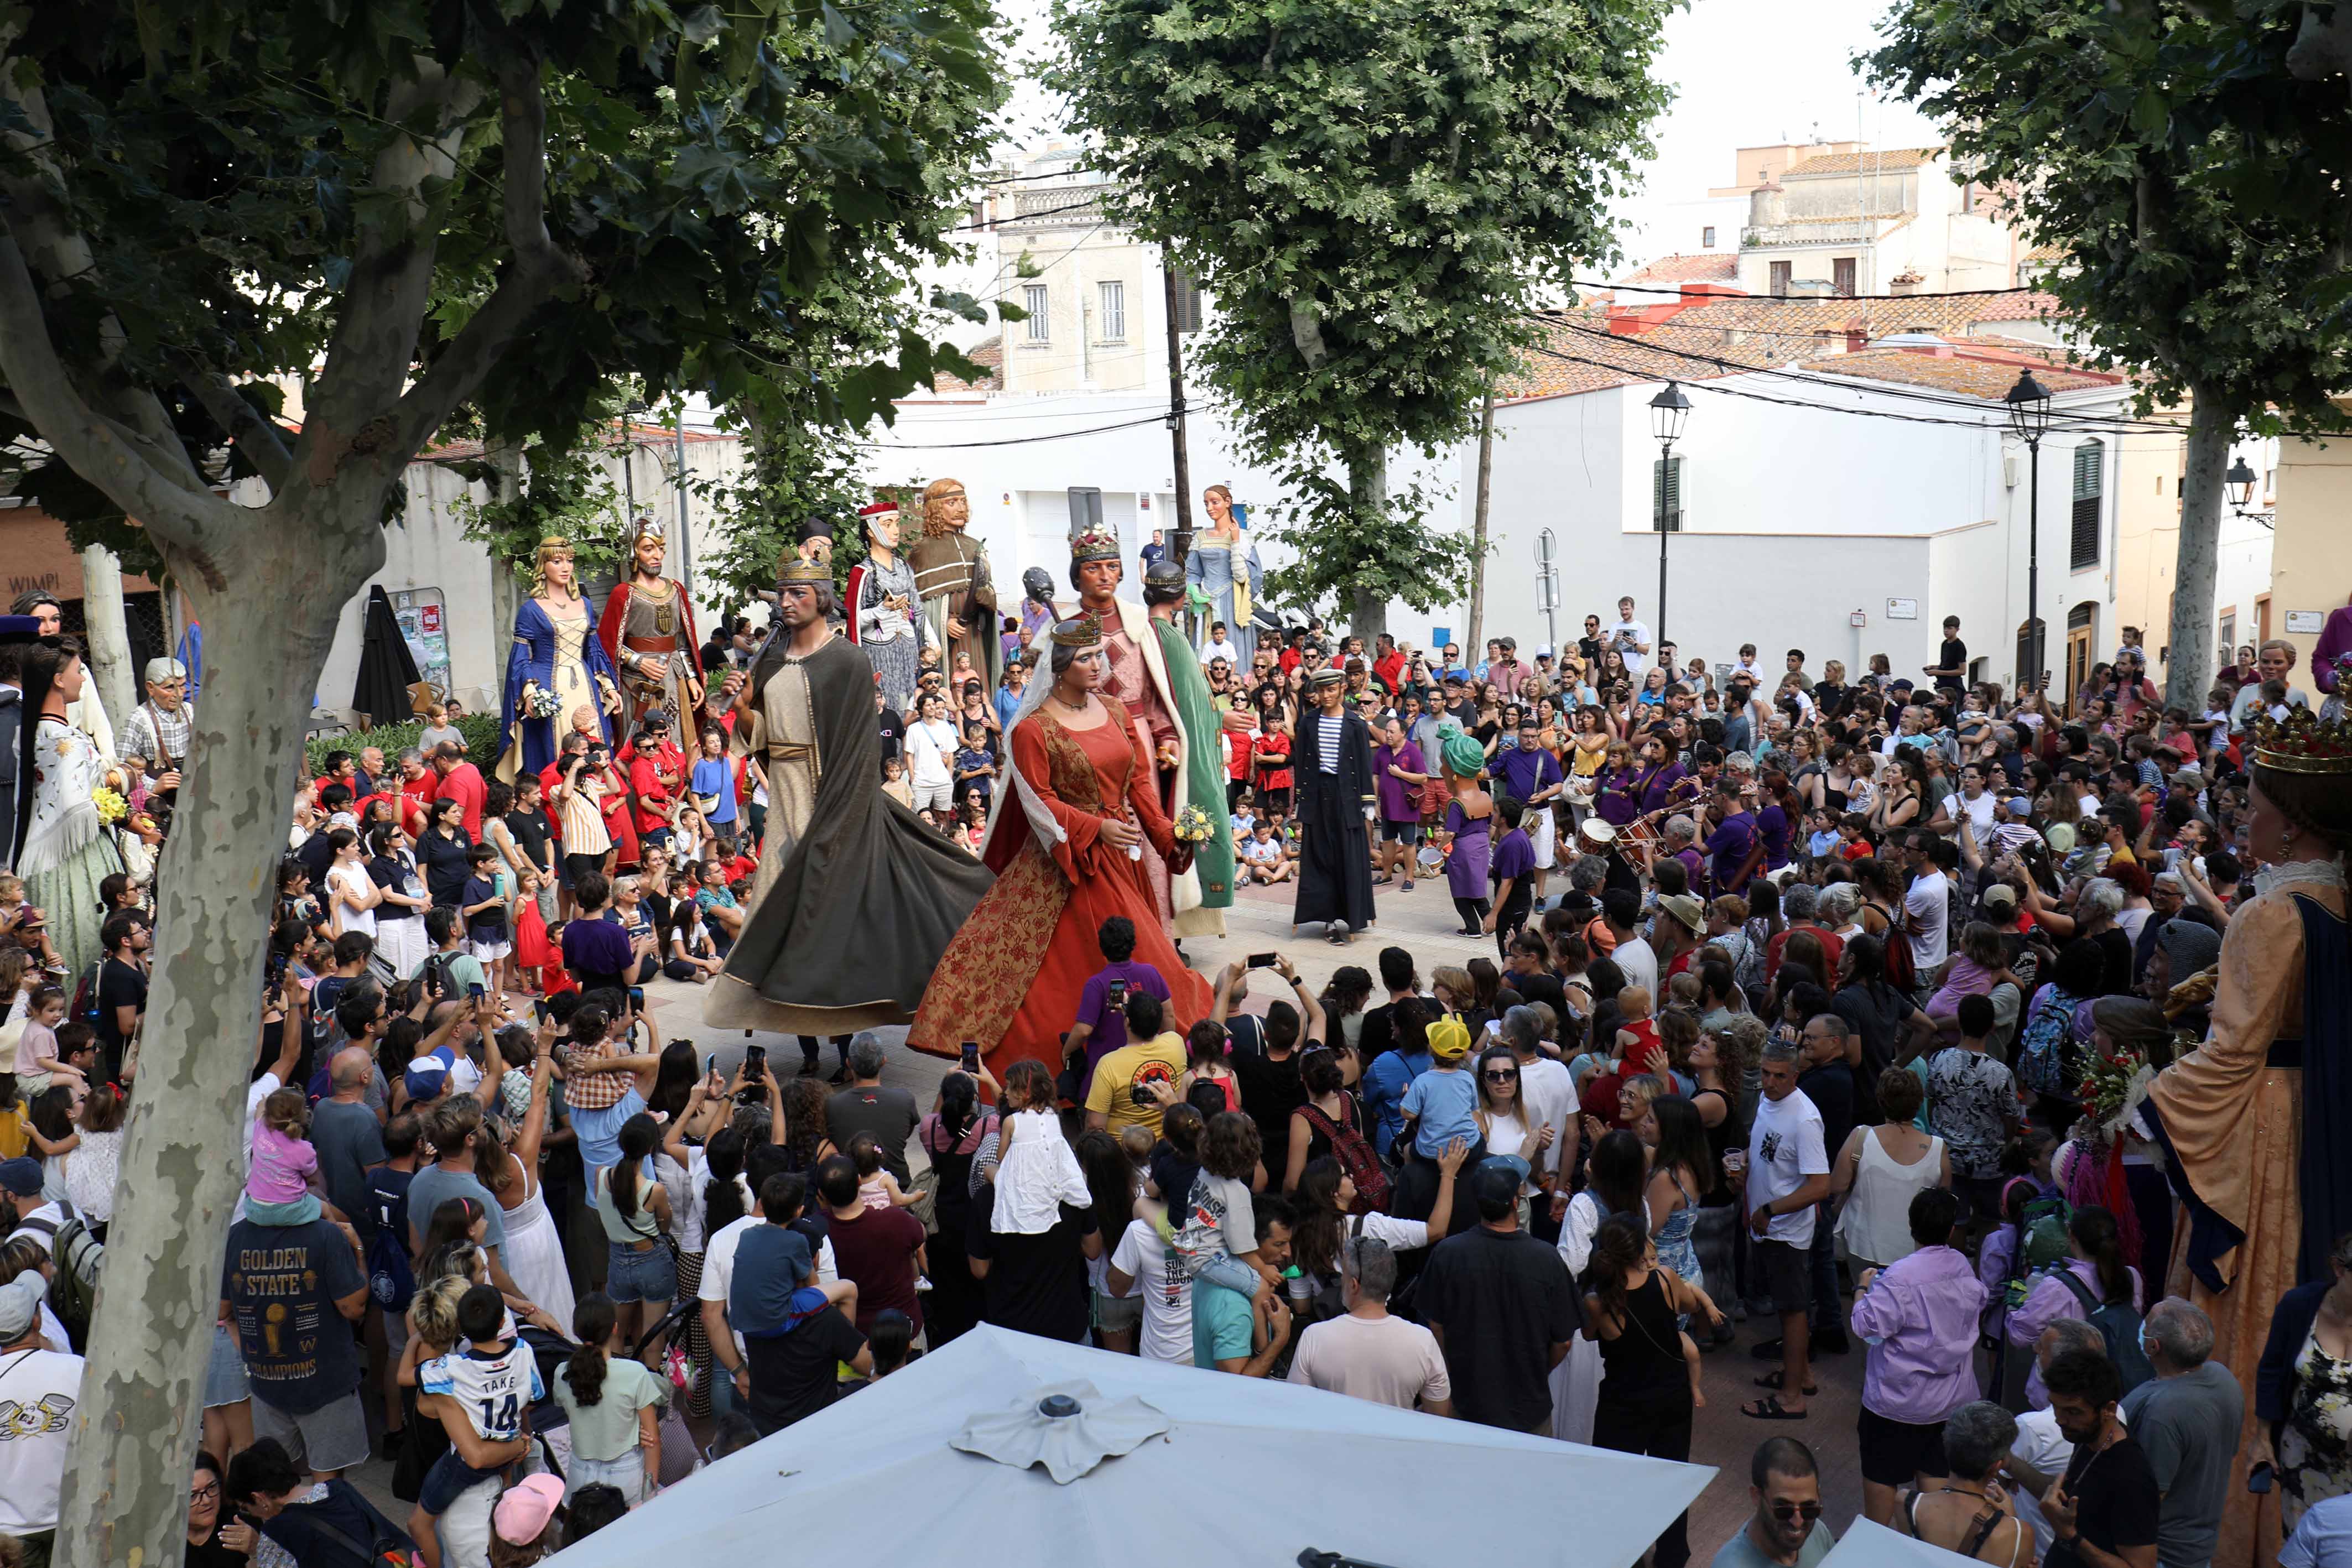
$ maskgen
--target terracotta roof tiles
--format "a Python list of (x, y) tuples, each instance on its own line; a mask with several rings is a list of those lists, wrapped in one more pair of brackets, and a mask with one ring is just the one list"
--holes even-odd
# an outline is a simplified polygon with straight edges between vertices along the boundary
[(1781, 178), (1901, 171), (1915, 168), (1941, 155), (1944, 150), (1938, 146), (1822, 155), (1810, 158), (1783, 171)]

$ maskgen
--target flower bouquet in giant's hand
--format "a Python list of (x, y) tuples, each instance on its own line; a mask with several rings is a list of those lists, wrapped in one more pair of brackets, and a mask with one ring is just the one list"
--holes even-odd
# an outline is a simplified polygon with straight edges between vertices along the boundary
[(1214, 834), (1215, 823), (1201, 808), (1188, 803), (1178, 810), (1172, 821), (1172, 835), (1178, 842), (1195, 845), (1208, 841)]

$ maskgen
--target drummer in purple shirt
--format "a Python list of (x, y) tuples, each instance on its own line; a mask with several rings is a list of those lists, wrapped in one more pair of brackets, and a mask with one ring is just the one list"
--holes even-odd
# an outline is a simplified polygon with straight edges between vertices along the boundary
[(1674, 758), (1667, 739), (1654, 734), (1641, 742), (1642, 763), (1636, 780), (1640, 789), (1643, 815), (1656, 812), (1671, 803), (1687, 800), (1693, 793), (1688, 772)]
[(1705, 847), (1709, 860), (1710, 885), (1719, 894), (1739, 894), (1744, 887), (1758, 844), (1755, 816), (1744, 809), (1738, 779), (1731, 774), (1720, 775), (1715, 785), (1713, 814), (1717, 823)]

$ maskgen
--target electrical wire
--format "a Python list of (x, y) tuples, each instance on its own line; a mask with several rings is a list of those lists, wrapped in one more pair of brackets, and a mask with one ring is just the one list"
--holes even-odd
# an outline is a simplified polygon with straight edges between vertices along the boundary
[(874, 451), (920, 451), (956, 450), (1018, 445), (1066, 440), (1164, 423), (1167, 414), (1162, 413), (1087, 429), (992, 441), (917, 444), (856, 440), (851, 444)]
[(996, 228), (1005, 224), (1028, 222), (1059, 214), (1095, 208), (1098, 204), (1098, 198), (1091, 198), (1087, 201), (1005, 217), (987, 219), (978, 223), (954, 226), (945, 232), (952, 233)]
[[(2026, 285), (1969, 290), (1924, 291), (1900, 295), (1762, 296), (1741, 293), (1724, 295), (1704, 294), (1695, 297), (1710, 302), (1727, 300), (1765, 300), (1788, 303), (1833, 302), (1839, 300), (1907, 300), (1978, 298), (2013, 294), (2036, 294), (2051, 292), (2038, 286)], [(1572, 287), (1599, 290), (1681, 296), (1683, 287), (1609, 283), (1572, 277), (1567, 281)]]

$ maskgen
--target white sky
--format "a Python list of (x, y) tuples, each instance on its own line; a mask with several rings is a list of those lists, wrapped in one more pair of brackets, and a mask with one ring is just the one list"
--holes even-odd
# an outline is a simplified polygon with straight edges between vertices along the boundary
[[(1644, 192), (1618, 214), (1637, 223), (1654, 218), (1656, 204), (1695, 199), (1733, 178), (1733, 149), (1740, 145), (1810, 140), (1864, 140), (1880, 148), (1927, 145), (1941, 141), (1928, 122), (1907, 105), (1868, 98), (1851, 59), (1868, 47), (1885, 0), (1692, 0), (1667, 20), (1660, 72), (1675, 90), (1675, 101), (1654, 127), (1657, 155), (1650, 164)], [(1055, 102), (1032, 79), (1021, 83), (1008, 110), (1008, 141), (1029, 148), (1040, 145), (1059, 129)], [(1019, 30), (1015, 56), (1024, 59), (1040, 52), (1045, 43), (1047, 0), (999, 0), (999, 9)]]

